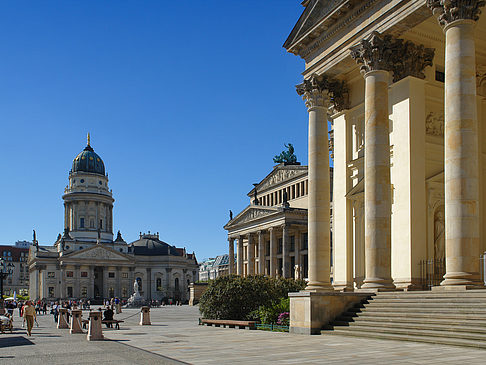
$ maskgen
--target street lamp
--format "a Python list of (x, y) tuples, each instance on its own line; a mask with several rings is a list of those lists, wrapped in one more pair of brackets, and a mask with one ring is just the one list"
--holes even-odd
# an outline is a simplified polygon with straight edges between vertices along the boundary
[(4, 279), (11, 275), (13, 272), (14, 264), (10, 262), (8, 262), (4, 257), (0, 258), (0, 307), (2, 308), (4, 307), (3, 294), (3, 283)]

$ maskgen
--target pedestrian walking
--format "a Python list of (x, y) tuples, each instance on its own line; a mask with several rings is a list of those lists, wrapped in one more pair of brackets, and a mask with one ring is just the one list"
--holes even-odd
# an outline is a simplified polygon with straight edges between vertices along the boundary
[(31, 332), (34, 324), (34, 320), (36, 320), (36, 312), (35, 308), (30, 301), (27, 301), (27, 302), (23, 310), (24, 318), (26, 322), (27, 326), (27, 332), (29, 336), (31, 336)]

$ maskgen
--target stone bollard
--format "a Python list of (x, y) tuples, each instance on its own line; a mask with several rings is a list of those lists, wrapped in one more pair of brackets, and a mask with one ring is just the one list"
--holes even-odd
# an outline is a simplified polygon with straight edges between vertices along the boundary
[(102, 313), (99, 311), (94, 311), (89, 313), (89, 326), (88, 330), (87, 339), (89, 341), (99, 340), (103, 340), (104, 338), (102, 331)]
[(141, 316), (140, 325), (151, 325), (150, 318), (150, 308), (147, 306), (143, 306), (141, 309)]
[(69, 326), (66, 319), (67, 318), (68, 310), (67, 308), (60, 308), (59, 311), (57, 328), (60, 329), (68, 329), (69, 327)]
[(71, 312), (70, 327), (70, 332), (71, 334), (76, 333), (83, 333), (83, 331), (81, 327), (82, 314), (82, 310), (77, 309), (73, 309)]

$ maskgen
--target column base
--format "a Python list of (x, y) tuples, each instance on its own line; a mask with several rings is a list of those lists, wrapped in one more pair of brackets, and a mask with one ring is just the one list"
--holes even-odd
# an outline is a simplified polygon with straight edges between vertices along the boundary
[(339, 282), (334, 282), (333, 285), (333, 287), (335, 291), (346, 292), (350, 292), (354, 291), (353, 283)]
[(480, 281), (480, 277), (478, 273), (454, 272), (450, 273), (447, 273), (444, 275), (444, 279), (440, 284), (441, 287), (470, 287), (479, 288), (484, 287), (484, 283)]
[(435, 286), (430, 289), (434, 292), (460, 291), (473, 290), (482, 290), (486, 289), (485, 285), (442, 285), (442, 284), (439, 286)]
[(381, 291), (391, 291), (396, 289), (392, 279), (374, 278), (365, 278), (363, 285), (362, 285), (360, 290), (367, 289), (369, 289)]
[(407, 279), (395, 279), (394, 282), (395, 286), (397, 290), (410, 291), (419, 291), (424, 289), (420, 279), (418, 278), (411, 278)]
[(347, 293), (331, 291), (310, 291), (306, 290), (295, 293), (289, 293), (290, 303), (290, 333), (311, 335), (320, 334), (322, 329), (324, 329), (336, 318), (344, 312), (356, 304), (366, 300), (372, 296), (368, 293)]
[(305, 291), (331, 291), (331, 292), (335, 290), (334, 289), (330, 282), (321, 282), (315, 281), (313, 282), (309, 281), (306, 286)]

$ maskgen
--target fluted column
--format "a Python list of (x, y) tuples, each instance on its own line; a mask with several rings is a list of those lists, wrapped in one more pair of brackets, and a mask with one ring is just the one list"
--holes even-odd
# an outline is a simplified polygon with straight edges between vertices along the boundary
[(361, 71), (365, 79), (365, 205), (365, 248), (366, 276), (362, 289), (393, 289), (394, 285), (391, 278), (391, 201), (389, 120), (388, 113), (388, 93), (389, 71), (392, 65), (390, 58), (393, 53), (390, 36), (382, 36), (374, 31), (369, 38), (362, 41), (351, 50), (351, 55), (357, 62), (362, 64)]
[(330, 281), (330, 189), (328, 133), (327, 120), (327, 110), (329, 102), (327, 79), (321, 76), (314, 76), (297, 86), (297, 93), (302, 96), (308, 109), (309, 115), (308, 158), (308, 261), (309, 279), (306, 290), (333, 290)]
[(265, 273), (265, 249), (264, 244), (263, 235), (262, 231), (258, 231), (258, 254), (259, 258), (258, 269), (258, 274), (260, 275), (264, 275)]
[(247, 261), (248, 265), (247, 274), (250, 275), (254, 275), (255, 273), (255, 245), (254, 238), (252, 234), (248, 234), (247, 237), (248, 241), (247, 248)]
[(237, 275), (243, 276), (243, 237), (241, 236), (239, 236), (237, 240)]
[(276, 243), (275, 239), (274, 228), (272, 227), (273, 228), (269, 228), (270, 251), (270, 266), (269, 270), (271, 278), (276, 276), (277, 263), (276, 252)]
[(446, 273), (441, 285), (446, 286), (479, 286), (479, 179), (478, 142), (478, 124), (476, 94), (476, 77), (474, 27), (479, 17), (481, 7), (485, 5), (485, 1), (473, 0), (434, 1), (428, 0), (427, 5), (432, 9), (444, 31), (446, 40), (445, 53), (445, 114), (444, 133), (445, 155), (445, 227)]
[(229, 261), (228, 274), (230, 275), (234, 274), (234, 238), (229, 237), (228, 239), (229, 245)]

